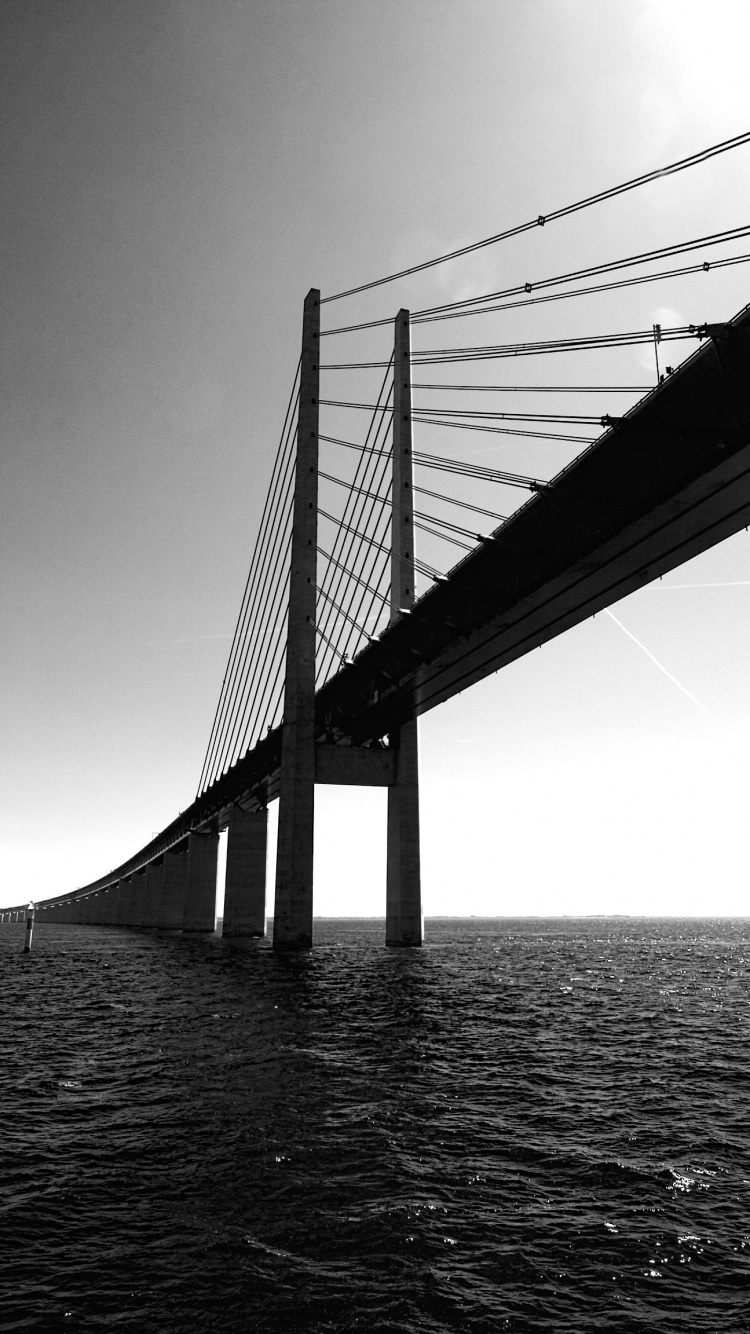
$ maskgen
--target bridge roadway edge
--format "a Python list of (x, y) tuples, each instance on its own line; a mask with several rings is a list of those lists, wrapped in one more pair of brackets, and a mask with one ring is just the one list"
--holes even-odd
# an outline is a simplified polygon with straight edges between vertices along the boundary
[[(376, 743), (401, 721), (421, 714), (750, 524), (750, 306), (725, 325), (711, 327), (714, 333), (665, 382), (640, 401), (458, 565), (328, 683), (316, 695), (316, 738), (334, 735), (341, 744), (366, 745)], [(260, 810), (278, 795), (281, 731), (279, 726), (135, 855), (99, 879), (71, 893), (37, 900), (37, 906), (64, 904), (127, 879), (169, 850), (181, 850), (191, 832), (225, 829), (233, 805)], [(608, 452), (630, 468), (629, 481), (648, 491), (648, 473), (635, 478), (638, 463), (672, 463), (671, 490), (662, 477), (662, 492), (644, 512), (635, 514), (632, 495), (586, 493), (592, 463), (607, 463)], [(599, 537), (550, 574), (560, 556), (534, 537), (549, 532), (549, 501), (569, 508), (568, 518), (556, 530), (575, 531), (570, 515), (582, 522), (592, 501), (621, 513), (601, 515)], [(462, 634), (455, 619), (472, 599), (489, 605), (482, 621)], [(502, 602), (502, 578), (518, 588), (527, 580), (526, 594)], [(495, 577), (494, 590), (484, 581)], [(24, 904), (3, 912), (21, 911)]]

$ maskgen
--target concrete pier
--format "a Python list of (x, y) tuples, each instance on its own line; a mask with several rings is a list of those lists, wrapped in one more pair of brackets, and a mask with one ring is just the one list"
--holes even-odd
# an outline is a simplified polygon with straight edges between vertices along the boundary
[(187, 882), (187, 850), (184, 848), (178, 851), (171, 851), (164, 854), (162, 880), (162, 890), (160, 904), (158, 925), (160, 929), (181, 930), (183, 926), (185, 897)]
[(129, 925), (136, 927), (142, 926), (145, 906), (146, 882), (146, 871), (140, 871), (132, 877), (132, 893)]
[(183, 932), (214, 932), (216, 924), (216, 889), (217, 885), (218, 833), (192, 833), (188, 835), (187, 878), (183, 924)]
[(24, 953), (30, 952), (32, 944), (35, 911), (33, 903), (29, 903), (27, 911), (25, 931)]
[(108, 925), (112, 924), (114, 914), (117, 891), (115, 886), (110, 885), (105, 889), (101, 890), (99, 894), (99, 905), (98, 920), (103, 925)]
[(266, 877), (268, 813), (266, 809), (258, 812), (249, 812), (234, 806), (229, 817), (224, 900), (223, 936), (236, 937), (261, 937), (266, 935)]
[(130, 924), (133, 884), (132, 879), (129, 877), (120, 881), (119, 886), (116, 925), (121, 926), (126, 926)]
[(112, 898), (108, 908), (108, 923), (113, 926), (117, 924), (120, 910), (120, 897), (123, 890), (123, 881), (118, 881), (115, 885), (110, 888), (109, 894)]
[[(419, 821), (419, 757), (418, 722), (416, 718), (403, 722), (398, 730), (389, 734), (389, 743), (395, 754), (396, 780), (388, 792), (387, 878), (386, 899), (386, 944), (390, 946), (420, 946), (423, 941)], [(415, 602), (415, 574), (410, 343), (410, 315), (402, 308), (395, 322), (393, 440), (393, 509), (391, 565), (391, 622), (398, 620), (404, 609), (408, 611)]]
[(159, 923), (163, 875), (163, 860), (149, 863), (146, 870), (145, 879), (145, 892), (141, 915), (141, 925), (147, 928), (156, 928)]
[(320, 292), (311, 288), (304, 305), (290, 581), (279, 801), (279, 814), (273, 944), (276, 949), (306, 948), (313, 944), (313, 846), (314, 840), (316, 603)]

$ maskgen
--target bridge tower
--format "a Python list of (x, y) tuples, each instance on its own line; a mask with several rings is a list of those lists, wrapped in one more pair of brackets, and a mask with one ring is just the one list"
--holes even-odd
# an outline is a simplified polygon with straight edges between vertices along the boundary
[(312, 946), (314, 790), (315, 774), (315, 686), (319, 382), (320, 292), (311, 288), (304, 305), (291, 558), (281, 761), (273, 943), (276, 949), (304, 948)]
[[(416, 716), (403, 722), (397, 732), (389, 734), (389, 743), (395, 754), (395, 781), (388, 789), (386, 924), (386, 944), (393, 946), (418, 946), (423, 942), (423, 918), (421, 900), (419, 817), (419, 768), (418, 721)], [(407, 310), (401, 309), (395, 320), (394, 366), (391, 573), (391, 621), (411, 610), (415, 600), (415, 574), (410, 344), (410, 316)]]
[[(390, 734), (388, 755), (376, 749), (315, 743), (315, 692), (319, 388), (320, 292), (311, 288), (304, 305), (296, 458), (279, 799), (279, 813), (273, 945), (282, 950), (311, 947), (313, 935), (314, 782), (388, 785), (388, 815), (386, 910), (386, 944), (394, 946), (419, 946), (423, 938), (420, 873), (418, 725), (416, 718), (405, 718), (398, 730)], [(401, 310), (395, 321), (391, 585), (391, 620), (408, 613), (415, 600), (415, 579), (409, 311)]]

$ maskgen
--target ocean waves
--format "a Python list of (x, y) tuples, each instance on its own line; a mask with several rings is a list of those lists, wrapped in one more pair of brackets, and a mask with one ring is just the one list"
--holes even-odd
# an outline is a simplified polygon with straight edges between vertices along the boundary
[(139, 1334), (203, 1331), (469, 1331), (651, 1331), (735, 1334), (747, 1328), (744, 1302), (750, 1254), (747, 1110), (750, 924), (743, 922), (473, 920), (431, 923), (423, 951), (386, 951), (380, 923), (321, 922), (312, 954), (276, 957), (266, 944), (235, 948), (220, 939), (64, 926), (39, 929), (31, 956), (23, 956), (13, 928), (3, 928), (1, 1101), (4, 1150), (0, 1214), (5, 1260), (0, 1278), (2, 1330), (131, 1329)]

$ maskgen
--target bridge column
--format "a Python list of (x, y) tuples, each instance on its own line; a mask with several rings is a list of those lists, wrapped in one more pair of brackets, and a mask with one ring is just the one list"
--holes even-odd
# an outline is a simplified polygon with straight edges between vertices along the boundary
[[(386, 944), (392, 946), (420, 946), (423, 940), (423, 918), (421, 902), (420, 842), (419, 831), (419, 751), (417, 718), (404, 721), (398, 730), (390, 734), (389, 741), (395, 751), (396, 781), (388, 790), (387, 876), (386, 907)], [(410, 344), (410, 315), (402, 308), (395, 320), (393, 447), (391, 590), (391, 621), (398, 619), (401, 609), (410, 609), (415, 601), (415, 575)]]
[(145, 879), (145, 893), (142, 908), (140, 925), (149, 928), (156, 928), (159, 923), (162, 890), (163, 872), (163, 860), (149, 863), (146, 870)]
[(319, 374), (320, 291), (312, 288), (305, 299), (300, 379), (285, 684), (279, 800), (279, 813), (273, 944), (276, 949), (306, 948), (312, 945), (315, 742), (315, 681)]
[(187, 878), (183, 924), (183, 932), (214, 932), (216, 924), (216, 892), (219, 833), (192, 833), (188, 835)]
[(100, 891), (100, 902), (99, 919), (102, 925), (110, 925), (116, 918), (115, 908), (117, 897), (117, 885), (109, 885), (107, 888)]
[(146, 891), (146, 872), (142, 871), (133, 875), (132, 884), (132, 890), (129, 925), (134, 926), (142, 926)]
[(160, 929), (173, 930), (181, 930), (183, 925), (185, 896), (187, 880), (187, 852), (186, 847), (178, 851), (170, 851), (164, 854), (163, 865), (162, 891), (160, 903), (158, 925)]
[(118, 881), (115, 885), (111, 886), (109, 892), (111, 899), (108, 910), (108, 923), (111, 925), (116, 925), (118, 921), (120, 909), (120, 901), (124, 886), (124, 881)]
[(131, 878), (127, 877), (119, 882), (117, 901), (117, 907), (116, 916), (114, 920), (118, 926), (125, 926), (129, 925), (131, 908), (133, 883)]
[(232, 937), (261, 937), (266, 935), (266, 870), (268, 809), (249, 812), (234, 806), (229, 815), (225, 886), (224, 914), (222, 935)]

